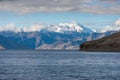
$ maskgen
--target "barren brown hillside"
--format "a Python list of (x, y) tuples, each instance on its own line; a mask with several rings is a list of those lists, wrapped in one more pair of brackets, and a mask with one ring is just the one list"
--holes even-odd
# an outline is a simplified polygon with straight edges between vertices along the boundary
[(97, 40), (91, 41), (86, 42), (80, 45), (80, 50), (87, 51), (111, 51), (120, 52), (120, 32), (118, 33), (116, 33), (110, 36), (102, 38)]

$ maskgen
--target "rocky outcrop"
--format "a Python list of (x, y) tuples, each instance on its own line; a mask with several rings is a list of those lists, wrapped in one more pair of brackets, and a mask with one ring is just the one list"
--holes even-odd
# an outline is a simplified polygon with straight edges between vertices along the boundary
[(5, 48), (4, 47), (0, 45), (0, 50), (4, 50)]
[(111, 51), (116, 52), (120, 52), (120, 32), (118, 33), (116, 33), (110, 36), (106, 37), (96, 40), (86, 42), (80, 45), (80, 50), (85, 51), (109, 51), (113, 52)]

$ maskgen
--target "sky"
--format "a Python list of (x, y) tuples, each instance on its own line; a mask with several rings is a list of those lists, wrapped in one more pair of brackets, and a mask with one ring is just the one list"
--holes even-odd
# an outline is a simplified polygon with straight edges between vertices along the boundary
[(106, 26), (110, 24), (113, 24), (116, 20), (120, 19), (120, 0), (0, 0), (0, 27), (1, 27), (9, 26), (9, 24), (12, 24), (17, 27), (29, 27), (34, 24), (45, 24), (49, 25), (54, 24), (58, 24), (64, 22), (70, 22), (75, 21), (86, 26), (91, 27), (102, 27)]

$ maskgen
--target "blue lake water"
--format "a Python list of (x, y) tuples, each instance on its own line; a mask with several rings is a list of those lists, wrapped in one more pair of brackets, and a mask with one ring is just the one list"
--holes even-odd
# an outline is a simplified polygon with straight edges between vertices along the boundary
[(107, 52), (88, 52), (70, 51), (34, 51), (30, 50), (18, 51), (9, 50), (7, 51), (0, 51), (0, 80), (120, 80), (120, 53), (116, 53), (112, 52), (111, 53)]

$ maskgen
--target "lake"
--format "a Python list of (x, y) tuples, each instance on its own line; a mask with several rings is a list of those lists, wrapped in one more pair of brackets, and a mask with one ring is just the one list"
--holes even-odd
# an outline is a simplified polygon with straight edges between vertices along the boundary
[(88, 52), (70, 51), (42, 51), (22, 50), (15, 51), (11, 50), (8, 50), (4, 51), (0, 51), (0, 80), (120, 80), (120, 53), (112, 52)]

